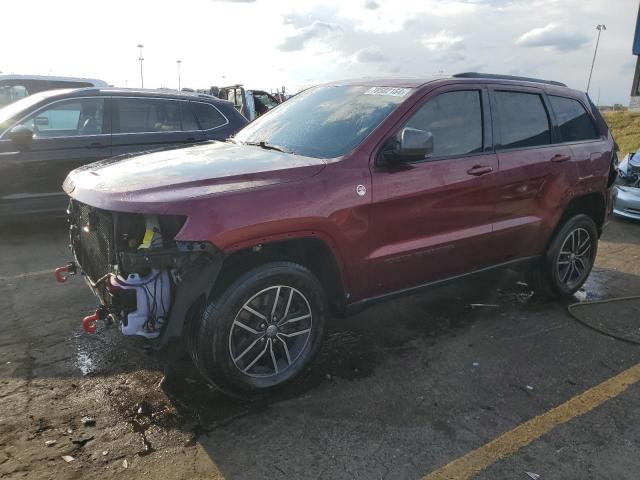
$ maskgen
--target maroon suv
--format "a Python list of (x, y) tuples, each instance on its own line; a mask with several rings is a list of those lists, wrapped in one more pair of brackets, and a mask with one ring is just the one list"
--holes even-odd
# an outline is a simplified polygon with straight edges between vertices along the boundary
[(309, 363), (321, 344), (329, 311), (338, 316), (376, 302), (469, 274), (504, 266), (527, 265), (536, 286), (558, 295), (571, 295), (584, 283), (593, 265), (599, 236), (609, 215), (615, 144), (603, 119), (586, 95), (557, 82), (483, 74), (470, 73), (432, 79), (372, 79), (333, 83), (306, 90), (242, 129), (234, 139), (95, 164), (73, 171), (63, 185), (70, 198), (72, 263), (56, 272), (60, 281), (79, 267), (102, 305), (83, 322), (86, 330), (95, 331), (96, 320), (108, 316), (117, 321), (123, 333), (142, 335), (162, 346), (171, 338), (183, 336), (198, 369), (212, 384), (231, 394), (266, 392), (294, 378)]

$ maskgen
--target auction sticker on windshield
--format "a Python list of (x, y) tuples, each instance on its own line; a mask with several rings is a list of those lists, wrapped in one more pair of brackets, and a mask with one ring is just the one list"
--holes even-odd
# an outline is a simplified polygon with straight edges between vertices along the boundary
[(366, 95), (377, 95), (396, 96), (400, 96), (398, 97), (404, 96), (410, 92), (411, 88), (389, 87), (373, 87), (363, 93)]

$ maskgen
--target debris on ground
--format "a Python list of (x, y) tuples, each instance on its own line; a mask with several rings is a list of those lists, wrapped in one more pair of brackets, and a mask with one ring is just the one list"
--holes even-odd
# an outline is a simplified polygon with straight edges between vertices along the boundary
[(69, 463), (74, 461), (76, 459), (72, 456), (68, 455), (64, 455), (61, 457), (65, 462)]
[(124, 459), (122, 462), (122, 467), (126, 469), (128, 468), (128, 463), (127, 459)]
[(109, 451), (110, 450), (105, 450), (103, 451), (102, 452), (102, 456), (104, 456), (108, 455)]
[(489, 308), (498, 308), (501, 306), (497, 304), (493, 304), (473, 303), (469, 304), (469, 305), (472, 309), (484, 307)]
[(77, 445), (82, 448), (85, 444), (94, 439), (94, 436), (81, 436), (77, 438), (72, 440), (73, 445)]
[(44, 442), (47, 447), (50, 447), (56, 444), (58, 442), (55, 440), (48, 440)]
[(96, 422), (96, 421), (94, 418), (87, 416), (83, 417), (82, 417), (81, 421), (83, 425), (87, 427), (91, 427), (95, 426)]
[(529, 385), (525, 385), (527, 386), (525, 388), (530, 391), (533, 391), (534, 389), (535, 388)]
[(525, 474), (530, 478), (534, 480), (536, 480), (540, 478), (540, 475), (532, 472), (526, 472), (525, 470)]
[(144, 416), (150, 416), (152, 413), (152, 407), (150, 403), (146, 401), (142, 401), (135, 405), (136, 414)]

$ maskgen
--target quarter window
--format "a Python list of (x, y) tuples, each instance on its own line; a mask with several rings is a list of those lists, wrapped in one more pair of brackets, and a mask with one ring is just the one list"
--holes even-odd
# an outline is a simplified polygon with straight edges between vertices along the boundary
[(193, 102), (192, 104), (194, 108), (196, 116), (202, 130), (207, 130), (219, 127), (227, 123), (227, 119), (212, 105), (199, 102)]
[(550, 102), (557, 119), (563, 141), (578, 141), (589, 140), (599, 138), (599, 135), (594, 126), (593, 121), (580, 102), (576, 100), (564, 97), (554, 96), (549, 96)]
[(497, 128), (500, 140), (499, 148), (517, 148), (551, 144), (551, 136), (548, 116), (540, 95), (530, 93), (506, 91), (495, 91), (497, 118)]
[(116, 110), (117, 114), (114, 120), (114, 133), (139, 133), (172, 132), (181, 131), (181, 124), (180, 101), (153, 99), (137, 99), (128, 98), (124, 99), (114, 99), (117, 106)]
[(21, 124), (34, 132), (34, 138), (46, 138), (91, 135), (98, 135), (103, 133), (104, 98), (91, 98), (89, 99), (73, 99), (57, 102), (50, 106), (36, 112)]
[(434, 144), (433, 157), (472, 154), (483, 151), (483, 145), (482, 111), (480, 95), (480, 91), (473, 90), (444, 93), (429, 101), (418, 110), (405, 126), (426, 131), (433, 133)]

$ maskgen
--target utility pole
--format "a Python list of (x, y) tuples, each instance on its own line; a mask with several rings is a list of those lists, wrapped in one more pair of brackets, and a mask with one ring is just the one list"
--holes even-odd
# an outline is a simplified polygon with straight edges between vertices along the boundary
[(179, 59), (175, 62), (177, 63), (178, 73), (178, 91), (182, 90), (181, 89), (181, 65), (182, 61)]
[(142, 50), (144, 46), (145, 45), (139, 44), (137, 46), (139, 49), (139, 56), (140, 68), (141, 88), (144, 88), (143, 69), (143, 59), (144, 61)]
[(597, 39), (590, 71), (589, 76), (587, 87), (587, 93), (588, 95), (589, 91), (592, 75), (598, 49), (601, 32), (604, 30), (606, 30), (606, 26), (603, 24), (598, 24), (596, 27), (597, 31), (598, 29)]

